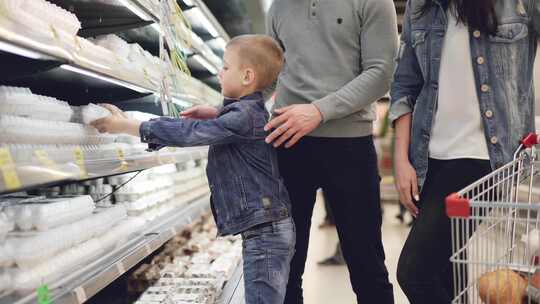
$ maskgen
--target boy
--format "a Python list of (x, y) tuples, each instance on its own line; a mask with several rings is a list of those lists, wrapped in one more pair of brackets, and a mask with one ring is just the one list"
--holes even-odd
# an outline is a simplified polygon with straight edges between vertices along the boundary
[(105, 105), (114, 115), (96, 121), (92, 123), (100, 132), (125, 133), (138, 136), (153, 149), (165, 146), (189, 146), (210, 145), (207, 172), (212, 196), (211, 205), (220, 235), (241, 234), (243, 239), (245, 294), (247, 304), (283, 304), (290, 264), (294, 252), (295, 240), (295, 227), (290, 215), (290, 200), (278, 169), (276, 151), (264, 141), (267, 134), (263, 129), (269, 118), (261, 91), (270, 86), (277, 78), (283, 64), (283, 51), (272, 38), (261, 35), (245, 35), (232, 39), (227, 45), (224, 57), (224, 66), (220, 72), (219, 77), (225, 99), (221, 109), (200, 105), (182, 113), (185, 119), (161, 118), (143, 122), (127, 119), (119, 109), (111, 105)]

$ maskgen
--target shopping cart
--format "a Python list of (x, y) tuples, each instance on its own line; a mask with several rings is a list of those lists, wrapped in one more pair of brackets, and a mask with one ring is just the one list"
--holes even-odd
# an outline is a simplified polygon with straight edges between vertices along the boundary
[(514, 156), (514, 160), (455, 194), (450, 195), (446, 200), (446, 211), (451, 220), (453, 254), (450, 260), (453, 266), (454, 303), (465, 304), (470, 303), (507, 304), (540, 303), (540, 275), (536, 273), (540, 252), (540, 199), (533, 197), (534, 176), (537, 172), (535, 146), (538, 142), (536, 134), (531, 134), (522, 141), (519, 149)]

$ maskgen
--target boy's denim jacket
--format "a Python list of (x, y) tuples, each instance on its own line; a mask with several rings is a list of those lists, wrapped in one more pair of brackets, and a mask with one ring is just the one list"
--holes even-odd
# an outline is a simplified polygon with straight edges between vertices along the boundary
[(237, 234), (257, 225), (280, 220), (290, 216), (290, 200), (278, 168), (276, 151), (272, 146), (265, 143), (267, 132), (263, 129), (269, 118), (261, 92), (257, 92), (237, 100), (225, 99), (224, 105), (216, 119), (207, 120), (177, 119), (162, 117), (141, 124), (140, 133), (142, 141), (150, 144), (151, 149), (167, 146), (176, 146), (181, 147), (210, 145), (208, 157), (207, 173), (212, 197), (211, 202), (214, 215), (220, 235)]
[[(494, 169), (512, 160), (514, 152), (522, 138), (528, 133), (534, 131), (534, 99), (533, 68), (540, 28), (540, 0), (494, 0), (498, 25), (496, 34), (490, 35), (470, 27), (470, 51), (481, 113), (492, 167)], [(422, 14), (421, 8), (427, 0), (408, 0), (404, 20), (398, 62), (391, 91), (391, 104), (390, 117), (393, 121), (405, 114), (413, 112), (410, 148), (409, 153), (412, 165), (416, 168), (420, 186), (424, 182), (428, 168), (429, 144), (433, 119), (436, 112), (438, 95), (438, 84), (441, 56), (447, 25), (446, 11), (448, 4), (447, 0), (432, 0), (434, 5)]]

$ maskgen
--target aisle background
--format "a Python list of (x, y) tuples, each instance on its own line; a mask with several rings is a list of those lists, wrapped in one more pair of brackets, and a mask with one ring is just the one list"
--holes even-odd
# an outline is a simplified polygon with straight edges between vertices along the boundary
[[(333, 254), (337, 240), (337, 234), (334, 228), (319, 229), (318, 226), (323, 220), (325, 214), (322, 196), (318, 195), (317, 201), (313, 217), (310, 244), (304, 280), (304, 287), (305, 303), (314, 304), (347, 304), (356, 303), (354, 294), (349, 281), (349, 274), (346, 266), (318, 266), (317, 262)], [(396, 269), (399, 256), (409, 230), (407, 226), (399, 222), (395, 217), (398, 212), (398, 204), (386, 204), (384, 206), (383, 239), (386, 255), (386, 262), (390, 275), (391, 282), (394, 286), (394, 292), (396, 300), (395, 304), (409, 304), (405, 296), (399, 287), (396, 280)]]

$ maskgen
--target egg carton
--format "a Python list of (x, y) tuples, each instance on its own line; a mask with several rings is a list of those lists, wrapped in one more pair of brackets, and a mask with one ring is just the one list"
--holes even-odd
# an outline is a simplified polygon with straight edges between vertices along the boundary
[(112, 114), (110, 111), (103, 107), (95, 104), (90, 103), (90, 104), (83, 106), (77, 108), (79, 122), (85, 124), (89, 124), (94, 121), (100, 119), (104, 118), (111, 115)]
[(99, 134), (95, 128), (74, 123), (66, 122), (38, 120), (21, 117), (6, 115), (0, 115), (0, 137), (4, 143), (37, 144), (69, 144), (78, 145), (82, 144), (91, 145), (113, 143), (116, 137), (104, 134)]
[(168, 298), (168, 294), (156, 294), (144, 293), (139, 299), (138, 301), (145, 302), (151, 302), (164, 303)]
[(14, 230), (15, 228), (15, 222), (12, 217), (11, 219), (5, 212), (0, 212), (0, 243), (4, 241), (6, 238), (8, 233)]
[(63, 196), (44, 199), (36, 202), (14, 205), (5, 207), (4, 211), (8, 216), (13, 218), (18, 229), (25, 231), (36, 229), (41, 231), (67, 224), (74, 222), (92, 214), (95, 207), (93, 201), (90, 196)]
[(106, 251), (108, 251), (124, 243), (128, 240), (130, 236), (141, 231), (145, 227), (146, 223), (143, 219), (134, 217), (128, 217), (119, 223), (107, 232), (98, 238), (101, 245)]
[(84, 66), (99, 70), (101, 72), (114, 75), (114, 72), (117, 71), (116, 66), (121, 63), (119, 57), (113, 52), (107, 49), (92, 43), (92, 41), (81, 37), (76, 37), (77, 44), (80, 46), (79, 51), (75, 55), (75, 60), (80, 64)]
[[(56, 168), (66, 172), (78, 172), (78, 168), (74, 164), (70, 165), (65, 165), (69, 163), (73, 163), (74, 159), (74, 151), (76, 146), (72, 145), (56, 144), (52, 145), (42, 144), (3, 144), (2, 146), (10, 150), (13, 158), (16, 164), (21, 165), (31, 164), (33, 165), (37, 164), (44, 165), (43, 160), (36, 155), (36, 151), (44, 151), (47, 159), (60, 167)], [(86, 153), (90, 153), (92, 149), (84, 144), (79, 147)]]
[(131, 50), (131, 46), (125, 41), (121, 38), (115, 35), (114, 34), (99, 36), (90, 40), (98, 46), (99, 46), (112, 52), (117, 55), (115, 68), (120, 75), (124, 78), (138, 83), (145, 82), (145, 78), (143, 68), (132, 64), (129, 59), (129, 57)]
[(127, 210), (129, 215), (138, 215), (155, 206), (166, 202), (170, 200), (174, 197), (174, 193), (169, 189), (165, 189), (147, 196), (141, 198), (133, 202), (127, 202), (123, 203)]
[(152, 295), (167, 295), (172, 292), (174, 291), (174, 287), (170, 286), (150, 286), (145, 292), (145, 294)]
[(76, 222), (39, 233), (26, 236), (22, 235), (10, 237), (3, 246), (0, 247), (0, 265), (11, 265), (15, 262), (19, 268), (26, 269), (34, 267), (45, 261), (52, 256), (58, 253), (92, 238), (97, 237), (105, 233), (114, 225), (126, 218), (127, 215), (125, 209), (121, 206), (116, 206), (111, 208), (101, 209), (91, 216)]
[(202, 294), (186, 293), (181, 293), (177, 294), (173, 294), (168, 297), (164, 303), (171, 304), (179, 304), (190, 303), (207, 304), (214, 303), (214, 297)]
[(222, 287), (224, 282), (214, 279), (205, 279), (183, 278), (160, 278), (155, 284), (155, 286), (187, 286), (191, 287), (195, 286), (204, 286), (210, 288), (214, 290), (220, 290)]
[(109, 50), (115, 53), (122, 58), (128, 58), (131, 50), (129, 44), (124, 40), (118, 36), (113, 34), (108, 34), (110, 35), (105, 35), (99, 36), (93, 39), (88, 39), (95, 44), (99, 46)]
[(155, 82), (157, 81), (159, 82), (162, 77), (163, 62), (158, 57), (154, 56), (144, 49), (139, 45), (135, 43), (130, 45), (130, 51), (128, 57), (130, 64), (138, 70), (145, 74), (147, 79), (149, 78)]
[(0, 2), (3, 13), (15, 22), (24, 22), (25, 25), (38, 31), (50, 31), (51, 26), (57, 31), (61, 31), (74, 37), (81, 28), (81, 24), (75, 14), (65, 10), (54, 4), (43, 0), (4, 0)]
[(11, 274), (12, 283), (15, 290), (22, 292), (31, 291), (44, 284), (51, 284), (69, 273), (73, 272), (77, 268), (84, 265), (102, 255), (106, 252), (102, 245), (98, 239), (92, 239), (60, 253), (40, 264), (32, 268), (26, 269), (14, 268)]
[(1, 270), (0, 271), (0, 294), (3, 294), (12, 291), (14, 288), (13, 284), (13, 280), (9, 270), (3, 269)]
[(48, 120), (65, 122), (69, 122), (73, 115), (73, 110), (67, 102), (50, 97), (32, 94), (30, 90), (26, 88), (0, 86), (0, 114), (19, 116), (41, 120)]
[(15, 290), (23, 292), (34, 290), (43, 284), (50, 284), (55, 282), (62, 277), (82, 266), (110, 251), (116, 246), (125, 242), (132, 233), (140, 230), (144, 223), (136, 219), (128, 218), (119, 223), (97, 238), (90, 239), (67, 250), (61, 252), (40, 264), (34, 267), (27, 269), (14, 268), (11, 272), (11, 280)]

